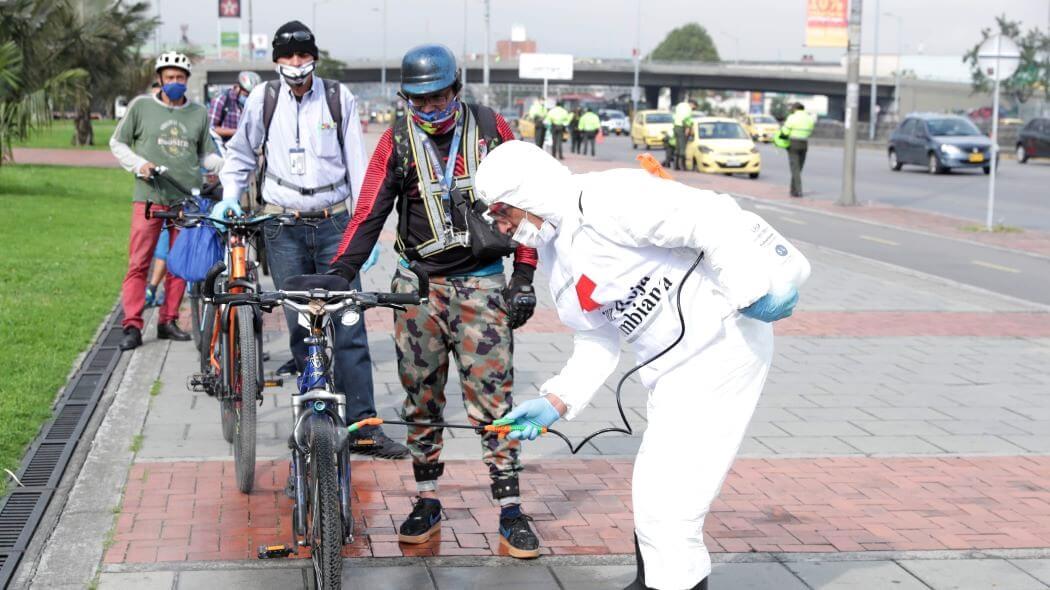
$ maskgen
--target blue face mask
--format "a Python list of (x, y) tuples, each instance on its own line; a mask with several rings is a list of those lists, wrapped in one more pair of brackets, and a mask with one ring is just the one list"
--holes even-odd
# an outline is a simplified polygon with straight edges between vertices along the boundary
[(238, 102), (241, 107), (243, 107), (246, 103), (246, 98), (248, 98), (244, 95), (239, 95), (238, 98)]
[(167, 97), (173, 101), (178, 101), (182, 99), (185, 94), (187, 88), (186, 84), (180, 83), (170, 83), (162, 85), (162, 90)]

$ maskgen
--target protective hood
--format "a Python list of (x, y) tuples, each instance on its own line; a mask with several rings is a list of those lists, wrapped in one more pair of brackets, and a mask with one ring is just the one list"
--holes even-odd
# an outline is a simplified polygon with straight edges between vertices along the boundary
[(475, 193), (487, 207), (497, 202), (516, 207), (557, 224), (576, 211), (578, 192), (570, 170), (533, 143), (516, 140), (506, 142), (495, 149), (482, 160), (475, 177)]

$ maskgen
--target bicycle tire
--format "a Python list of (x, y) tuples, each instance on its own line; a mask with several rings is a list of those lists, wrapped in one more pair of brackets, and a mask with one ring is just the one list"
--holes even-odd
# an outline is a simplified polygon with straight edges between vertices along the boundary
[(259, 353), (256, 343), (254, 312), (251, 308), (240, 308), (235, 310), (236, 316), (236, 336), (237, 349), (234, 357), (236, 372), (232, 376), (238, 385), (233, 392), (232, 402), (237, 414), (236, 431), (233, 442), (236, 478), (238, 487), (242, 493), (250, 493), (254, 485), (256, 446), (256, 397), (259, 390), (258, 374)]
[(208, 304), (203, 304), (202, 311), (201, 341), (198, 347), (200, 371), (203, 375), (211, 372), (211, 368), (210, 359), (212, 351), (212, 340), (215, 327), (215, 306)]
[(339, 487), (334, 426), (330, 420), (319, 417), (311, 422), (309, 463), (311, 508), (309, 513), (311, 521), (308, 531), (311, 547), (311, 560), (313, 564), (313, 586), (318, 590), (340, 589), (343, 565), (341, 554), (344, 538), (343, 524), (339, 502)]

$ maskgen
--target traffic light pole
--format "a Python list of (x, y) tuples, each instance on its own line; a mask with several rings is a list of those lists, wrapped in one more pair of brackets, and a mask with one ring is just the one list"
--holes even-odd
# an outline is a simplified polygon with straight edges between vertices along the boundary
[(855, 184), (856, 154), (859, 96), (859, 71), (861, 30), (862, 0), (851, 0), (850, 5), (851, 11), (848, 29), (848, 55), (847, 88), (845, 110), (844, 159), (842, 191), (838, 204), (849, 206), (856, 205)]

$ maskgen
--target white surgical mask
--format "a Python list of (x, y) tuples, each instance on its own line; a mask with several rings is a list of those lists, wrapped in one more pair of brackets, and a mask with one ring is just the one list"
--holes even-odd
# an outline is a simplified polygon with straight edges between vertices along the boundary
[(277, 71), (285, 80), (290, 86), (301, 86), (315, 69), (315, 62), (311, 61), (298, 67), (289, 65), (278, 64)]
[(545, 220), (539, 229), (526, 217), (518, 225), (511, 239), (520, 245), (531, 248), (537, 248), (551, 240), (555, 235), (557, 231), (557, 227)]

